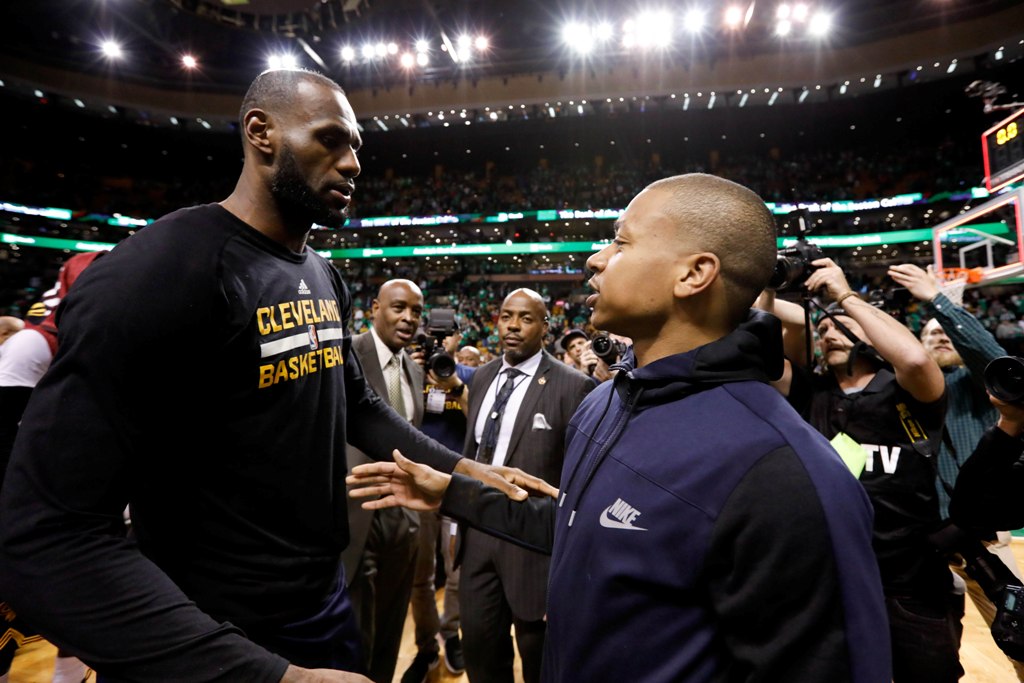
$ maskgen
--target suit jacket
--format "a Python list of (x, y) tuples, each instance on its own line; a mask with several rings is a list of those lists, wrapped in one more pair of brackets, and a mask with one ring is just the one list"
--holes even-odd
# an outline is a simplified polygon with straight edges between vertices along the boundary
[[(569, 421), (584, 396), (596, 386), (587, 376), (557, 360), (546, 351), (542, 351), (542, 360), (528, 387), (515, 419), (504, 465), (516, 467), (558, 486), (564, 457), (565, 437)], [(546, 597), (549, 557), (504, 541), (496, 563), (508, 601), (516, 617), (527, 620), (540, 620), (546, 612)], [(470, 389), (467, 434), (463, 455), (468, 458), (475, 458), (478, 447), (475, 428), (484, 396), (503, 364), (499, 358), (479, 368), (472, 379)], [(465, 533), (460, 533), (457, 556), (463, 556)]]
[[(350, 541), (342, 556), (348, 584), (355, 577), (367, 538), (374, 513), (361, 508), (361, 500), (349, 498), (347, 503), (350, 537)], [(387, 402), (388, 391), (372, 334), (367, 332), (352, 336), (352, 351), (358, 356), (365, 378), (370, 387)], [(403, 371), (411, 387), (413, 399), (413, 425), (419, 427), (422, 423), (424, 407), (423, 402), (424, 371), (404, 350)], [(357, 465), (374, 462), (371, 458), (350, 444), (347, 448), (347, 463), (349, 472)], [(419, 523), (417, 514), (405, 510), (416, 527)]]

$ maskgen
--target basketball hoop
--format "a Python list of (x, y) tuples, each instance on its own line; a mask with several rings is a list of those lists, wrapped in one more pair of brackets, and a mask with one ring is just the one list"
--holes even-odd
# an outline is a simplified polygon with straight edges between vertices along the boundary
[(964, 292), (968, 284), (975, 284), (981, 281), (984, 271), (980, 268), (967, 269), (963, 268), (943, 268), (935, 275), (940, 291), (952, 302), (958, 306), (962, 306)]

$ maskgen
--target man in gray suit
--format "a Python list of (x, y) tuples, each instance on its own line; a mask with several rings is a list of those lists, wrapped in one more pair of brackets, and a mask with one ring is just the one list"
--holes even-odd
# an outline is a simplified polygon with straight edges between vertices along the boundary
[[(413, 582), (419, 523), (418, 514), (402, 509), (366, 511), (349, 498), (350, 544), (342, 555), (354, 611), (360, 626), (369, 677), (377, 683), (390, 683), (393, 678)], [(423, 417), (424, 371), (406, 350), (420, 324), (424, 302), (420, 288), (412, 281), (397, 279), (384, 283), (372, 303), (372, 324), (369, 331), (352, 337), (352, 350), (358, 357), (368, 384), (402, 416), (419, 428)], [(373, 460), (350, 445), (347, 451), (348, 469)]]
[[(465, 456), (490, 464), (514, 466), (558, 486), (563, 460), (565, 432), (571, 416), (593, 384), (586, 376), (556, 360), (541, 347), (548, 330), (548, 313), (539, 293), (521, 288), (507, 296), (500, 309), (498, 327), (505, 355), (479, 368), (471, 383)], [(512, 683), (513, 654), (510, 627), (514, 625), (526, 683), (539, 682), (545, 626), (548, 557), (462, 526), (460, 550), (461, 563), (460, 596), (464, 654), (471, 683)]]

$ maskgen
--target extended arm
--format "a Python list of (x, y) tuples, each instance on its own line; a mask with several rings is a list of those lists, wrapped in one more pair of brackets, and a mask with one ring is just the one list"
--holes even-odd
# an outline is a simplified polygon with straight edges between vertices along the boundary
[(930, 403), (940, 399), (946, 389), (942, 372), (910, 330), (890, 315), (855, 296), (847, 296), (851, 290), (841, 269), (830, 259), (821, 259), (812, 263), (818, 268), (808, 279), (806, 286), (811, 291), (824, 287), (832, 300), (842, 300), (843, 310), (863, 328), (872, 345), (885, 360), (892, 364), (898, 383), (917, 400), (924, 403)]

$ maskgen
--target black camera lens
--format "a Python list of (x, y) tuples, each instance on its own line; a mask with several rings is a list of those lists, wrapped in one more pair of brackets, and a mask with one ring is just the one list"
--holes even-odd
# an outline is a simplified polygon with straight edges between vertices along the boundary
[(1024, 401), (1024, 359), (1014, 356), (1004, 356), (992, 360), (984, 370), (984, 379), (986, 388), (991, 395), (1000, 400), (1009, 403), (1019, 403)]
[(428, 359), (428, 368), (439, 378), (447, 378), (452, 376), (456, 370), (456, 363), (453, 357), (442, 350), (437, 352)]

